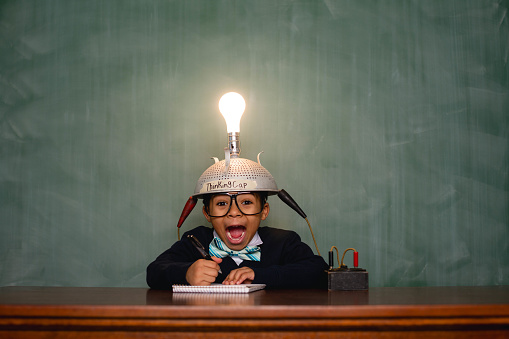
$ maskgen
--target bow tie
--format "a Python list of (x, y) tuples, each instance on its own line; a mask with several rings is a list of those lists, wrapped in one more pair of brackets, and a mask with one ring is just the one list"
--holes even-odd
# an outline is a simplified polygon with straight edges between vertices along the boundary
[(212, 241), (209, 246), (209, 254), (216, 257), (221, 258), (229, 256), (232, 257), (237, 257), (243, 260), (260, 261), (261, 255), (259, 246), (247, 246), (243, 249), (239, 251), (235, 251), (228, 248), (221, 239), (215, 237)]

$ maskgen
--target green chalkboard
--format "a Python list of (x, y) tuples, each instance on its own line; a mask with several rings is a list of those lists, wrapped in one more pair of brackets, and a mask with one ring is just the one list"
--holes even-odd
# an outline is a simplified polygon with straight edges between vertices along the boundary
[[(370, 272), (370, 286), (509, 285), (509, 142), (509, 42), (508, 1), (472, 0), (433, 1), (263, 0), (254, 1), (24, 0), (0, 1), (0, 285), (127, 286), (145, 286), (145, 266), (176, 240), (176, 221), (200, 174), (213, 162), (210, 157), (223, 158), (227, 140), (225, 124), (216, 106), (221, 95), (232, 90), (243, 94), (248, 105), (241, 124), (242, 157), (254, 160), (262, 150), (261, 163), (273, 174), (279, 187), (288, 190), (308, 215), (323, 257), (333, 245), (341, 251), (351, 246), (360, 253), (360, 265)], [(276, 198), (270, 198), (271, 213), (264, 225), (295, 230), (314, 248), (306, 222)], [(197, 208), (183, 225), (183, 231), (206, 222)]]

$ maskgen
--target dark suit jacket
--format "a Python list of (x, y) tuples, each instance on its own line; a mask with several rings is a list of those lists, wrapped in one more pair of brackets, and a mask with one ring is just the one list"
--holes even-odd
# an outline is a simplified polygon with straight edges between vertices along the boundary
[[(220, 265), (222, 273), (218, 275), (216, 282), (221, 283), (232, 270), (246, 266), (251, 268), (255, 273), (254, 283), (261, 283), (266, 284), (268, 288), (327, 288), (327, 276), (325, 271), (328, 267), (322, 257), (314, 255), (310, 247), (302, 242), (297, 232), (267, 227), (259, 227), (258, 232), (263, 242), (260, 246), (261, 250), (261, 261), (257, 262), (244, 260), (239, 266), (229, 257), (225, 257)], [(187, 234), (193, 234), (203, 244), (206, 249), (213, 238), (213, 228), (200, 226), (185, 233), (180, 241), (176, 242), (172, 247), (161, 254), (147, 268), (147, 282), (150, 287), (156, 289), (171, 289), (171, 284), (188, 284), (185, 278), (186, 273), (191, 264), (202, 257), (187, 238)]]

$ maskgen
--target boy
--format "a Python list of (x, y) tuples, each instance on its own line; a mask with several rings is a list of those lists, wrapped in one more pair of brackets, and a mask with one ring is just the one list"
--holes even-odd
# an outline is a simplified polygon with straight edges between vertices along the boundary
[[(203, 173), (195, 190), (195, 196), (203, 198), (203, 214), (212, 227), (200, 226), (189, 231), (169, 249), (156, 258), (147, 268), (147, 282), (150, 287), (156, 289), (171, 289), (171, 284), (209, 285), (213, 283), (233, 284), (252, 283), (263, 283), (268, 288), (327, 288), (325, 271), (328, 267), (322, 257), (314, 255), (310, 247), (301, 241), (296, 232), (268, 227), (260, 227), (261, 221), (266, 219), (270, 209), (267, 199), (268, 194), (274, 194), (278, 191), (271, 174), (259, 164), (246, 159), (232, 158), (228, 163), (218, 162)], [(209, 252), (213, 260), (204, 260), (187, 235), (192, 235), (198, 239)], [(248, 187), (257, 187), (253, 190), (241, 191)]]

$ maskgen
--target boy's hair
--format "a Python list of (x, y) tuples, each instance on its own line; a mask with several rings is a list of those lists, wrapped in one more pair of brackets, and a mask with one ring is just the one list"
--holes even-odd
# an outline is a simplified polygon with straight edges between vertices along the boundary
[[(262, 207), (267, 201), (268, 197), (268, 193), (263, 191), (259, 191), (261, 192), (248, 192), (255, 195), (259, 197)], [(219, 194), (208, 194), (203, 197), (203, 204), (208, 214), (209, 210), (209, 204), (212, 197), (216, 195), (221, 195)]]

